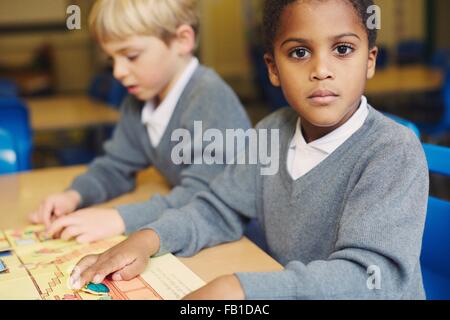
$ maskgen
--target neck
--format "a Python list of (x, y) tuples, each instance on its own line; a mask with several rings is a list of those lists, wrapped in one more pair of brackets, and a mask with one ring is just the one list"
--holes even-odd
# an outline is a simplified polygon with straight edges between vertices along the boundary
[(302, 133), (306, 143), (310, 143), (323, 137), (335, 130), (344, 124), (355, 114), (361, 104), (360, 100), (338, 123), (332, 126), (326, 127), (320, 127), (310, 123), (302, 118), (301, 121), (301, 127)]
[(173, 76), (169, 82), (163, 89), (154, 99), (155, 108), (158, 107), (170, 91), (175, 85), (180, 78), (183, 73), (188, 65), (191, 61), (193, 57), (192, 56), (188, 56), (179, 60), (175, 69), (174, 75)]

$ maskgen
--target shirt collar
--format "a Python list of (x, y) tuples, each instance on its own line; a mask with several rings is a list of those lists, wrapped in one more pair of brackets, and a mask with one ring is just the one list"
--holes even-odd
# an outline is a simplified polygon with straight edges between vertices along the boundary
[(145, 104), (141, 114), (141, 119), (142, 123), (147, 124), (158, 125), (162, 125), (169, 120), (178, 102), (180, 97), (189, 81), (193, 75), (199, 64), (198, 58), (193, 57), (183, 72), (180, 77), (164, 99), (157, 108), (155, 107), (154, 100), (148, 100)]
[(302, 133), (301, 126), (301, 121), (298, 117), (295, 133), (290, 145), (290, 148), (296, 148), (296, 146), (309, 146), (319, 150), (327, 154), (331, 154), (335, 150), (351, 136), (363, 125), (368, 115), (367, 97), (362, 96), (360, 105), (358, 109), (347, 122), (328, 134), (321, 138), (311, 142), (312, 143), (307, 144)]

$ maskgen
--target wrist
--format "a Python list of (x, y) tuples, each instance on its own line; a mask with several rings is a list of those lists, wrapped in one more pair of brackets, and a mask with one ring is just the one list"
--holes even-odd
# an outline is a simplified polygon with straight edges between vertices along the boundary
[(148, 255), (150, 257), (154, 255), (158, 252), (159, 252), (160, 246), (160, 240), (159, 236), (154, 230), (150, 229), (144, 229), (137, 232), (133, 235), (139, 238), (138, 240), (142, 245), (143, 246), (145, 251)]
[(66, 191), (66, 194), (69, 198), (72, 204), (77, 208), (81, 202), (81, 196), (79, 192), (75, 190), (71, 189)]
[(112, 221), (113, 221), (115, 233), (118, 234), (122, 234), (124, 233), (126, 228), (125, 223), (118, 210), (116, 209), (111, 209), (111, 214), (113, 217)]
[(221, 283), (222, 289), (229, 293), (229, 295), (227, 298), (234, 300), (245, 300), (245, 294), (240, 282), (237, 276), (233, 274), (229, 275), (226, 275), (219, 278)]

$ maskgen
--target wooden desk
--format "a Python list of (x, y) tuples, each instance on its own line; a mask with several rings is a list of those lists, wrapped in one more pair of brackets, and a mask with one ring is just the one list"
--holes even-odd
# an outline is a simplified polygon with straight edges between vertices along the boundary
[(31, 123), (32, 129), (36, 131), (53, 130), (61, 130), (82, 128), (101, 125), (114, 124), (119, 120), (120, 113), (116, 110), (103, 103), (94, 100), (86, 96), (58, 96), (46, 98), (31, 98), (26, 100), (30, 113)]
[(374, 78), (368, 81), (367, 84), (365, 94), (371, 95), (398, 94), (416, 92), (426, 92), (440, 89), (442, 86), (444, 77), (441, 71), (433, 69), (420, 65), (415, 66), (395, 67), (389, 67), (386, 69), (377, 70)]
[[(68, 186), (74, 177), (85, 170), (84, 166), (37, 170), (27, 173), (0, 177), (0, 229), (17, 227), (29, 224), (26, 218), (28, 213), (35, 209), (43, 198), (50, 193), (61, 191)], [(240, 271), (251, 271), (258, 272), (282, 270), (282, 266), (245, 237), (239, 241), (218, 246), (203, 250), (194, 257), (179, 259), (205, 281), (210, 281), (218, 276)], [(143, 201), (149, 198), (154, 193), (167, 193), (169, 188), (162, 176), (152, 168), (139, 174), (136, 190), (101, 206), (106, 207), (134, 201)]]

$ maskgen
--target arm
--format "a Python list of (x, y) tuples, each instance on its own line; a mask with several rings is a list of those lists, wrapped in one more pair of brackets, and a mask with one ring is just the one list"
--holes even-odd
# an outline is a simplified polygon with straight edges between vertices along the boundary
[[(217, 144), (215, 150), (217, 154), (222, 154), (222, 162), (209, 164), (200, 159), (198, 164), (185, 164), (180, 164), (183, 168), (180, 174), (180, 183), (173, 188), (167, 195), (154, 195), (150, 200), (139, 203), (120, 206), (117, 208), (126, 226), (126, 232), (130, 233), (158, 219), (166, 209), (180, 208), (189, 203), (195, 194), (209, 190), (209, 183), (225, 169), (226, 151), (223, 144)], [(225, 137), (226, 129), (241, 129), (246, 130), (251, 127), (250, 122), (241, 104), (232, 92), (217, 89), (213, 86), (204, 88), (210, 94), (198, 93), (189, 98), (190, 102), (187, 109), (182, 114), (180, 120), (180, 127), (188, 131), (192, 139), (195, 137), (194, 121), (201, 121), (202, 131), (206, 132), (211, 129)], [(195, 144), (191, 143), (190, 148), (191, 155), (203, 155), (209, 143), (203, 143), (199, 153), (194, 150)]]
[(225, 242), (237, 240), (242, 237), (244, 228), (249, 219), (256, 216), (256, 175), (257, 165), (228, 165), (223, 173), (213, 180), (210, 186), (210, 191), (198, 193), (189, 204), (178, 210), (168, 209), (160, 219), (142, 228), (154, 230), (160, 236), (160, 254), (171, 252), (183, 256), (190, 256), (196, 253), (204, 247), (210, 247)]
[(71, 185), (70, 189), (77, 191), (81, 197), (81, 201), (77, 207), (80, 208), (103, 202), (130, 191), (135, 187), (136, 172), (149, 166), (150, 164), (141, 144), (142, 137), (138, 133), (136, 126), (140, 126), (140, 113), (133, 106), (134, 100), (128, 97), (123, 104), (121, 118), (115, 129), (112, 139), (104, 144), (105, 155), (96, 159), (90, 166), (88, 172), (76, 178)]

